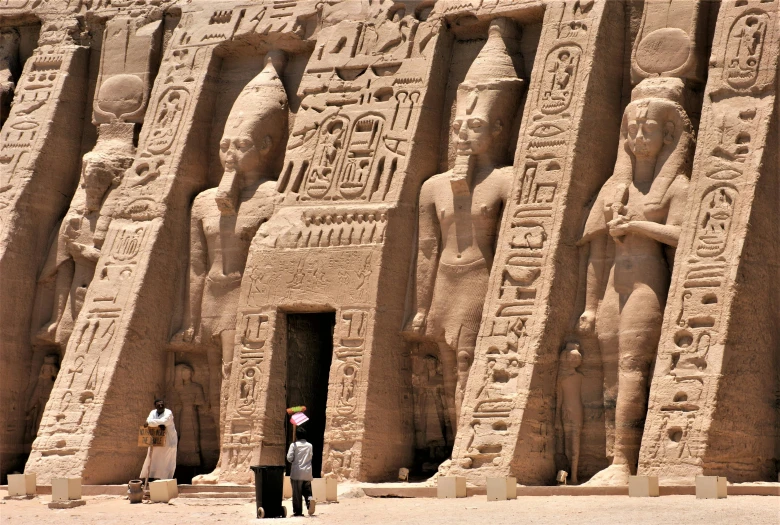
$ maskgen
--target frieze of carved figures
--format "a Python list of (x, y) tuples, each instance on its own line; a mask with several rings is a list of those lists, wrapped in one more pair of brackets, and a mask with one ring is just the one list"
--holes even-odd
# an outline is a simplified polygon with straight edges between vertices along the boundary
[(387, 220), (387, 212), (378, 210), (374, 212), (359, 213), (340, 212), (328, 213), (304, 214), (303, 227), (295, 231), (290, 241), (290, 247), (297, 247), (301, 248), (314, 247), (351, 246), (383, 244)]
[(300, 89), (304, 97), (288, 146), (287, 161), (279, 180), (279, 191), (296, 194), (299, 200), (353, 201), (380, 202), (386, 200), (392, 188), (394, 176), (399, 171), (410, 146), (411, 132), (421, 109), (423, 82), (416, 72), (427, 67), (427, 45), (438, 27), (435, 23), (424, 20), (428, 12), (424, 10), (408, 11), (402, 4), (395, 4), (377, 21), (361, 22), (345, 21), (322, 30)]

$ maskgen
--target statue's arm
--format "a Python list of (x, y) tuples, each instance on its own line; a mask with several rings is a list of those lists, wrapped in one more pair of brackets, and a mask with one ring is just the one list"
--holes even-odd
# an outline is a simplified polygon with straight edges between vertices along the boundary
[(585, 307), (579, 321), (579, 331), (586, 334), (594, 332), (595, 326), (595, 321), (596, 313), (605, 283), (604, 279), (607, 269), (607, 244), (608, 240), (606, 235), (599, 235), (590, 238), (586, 248), (588, 252), (587, 256), (588, 260), (586, 273), (585, 296)]
[(65, 248), (66, 241), (64, 238), (65, 220), (58, 225), (56, 233), (53, 237), (45, 260), (38, 279), (39, 281), (45, 281), (55, 276), (60, 265), (66, 260), (70, 258), (70, 255)]
[(437, 217), (433, 188), (431, 184), (425, 183), (421, 191), (419, 206), (418, 245), (416, 275), (416, 312), (407, 331), (418, 332), (424, 331), (424, 327), (432, 299), (433, 289), (438, 261), (441, 234)]
[(607, 228), (604, 215), (604, 204), (600, 194), (593, 204), (586, 222), (582, 238), (577, 244), (585, 250), (584, 256), (587, 260), (585, 284), (585, 307), (579, 321), (579, 332), (586, 334), (592, 333), (595, 327), (595, 315), (605, 284), (604, 280), (608, 267), (608, 258), (607, 249), (608, 241)]
[(188, 278), (182, 331), (175, 335), (173, 339), (180, 339), (184, 342), (193, 342), (196, 332), (196, 328), (200, 319), (201, 307), (206, 276), (208, 269), (208, 254), (205, 234), (203, 230), (201, 217), (196, 202), (193, 206), (191, 215), (190, 236), (190, 253)]
[(681, 231), (681, 226), (684, 219), (689, 183), (687, 178), (683, 176), (678, 176), (669, 189), (670, 196), (666, 224), (661, 224), (649, 221), (631, 221), (619, 226), (627, 233), (640, 234), (672, 247), (677, 247)]

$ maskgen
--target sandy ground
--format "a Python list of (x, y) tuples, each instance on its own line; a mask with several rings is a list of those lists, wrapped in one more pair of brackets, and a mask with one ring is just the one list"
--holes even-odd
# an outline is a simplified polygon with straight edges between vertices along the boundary
[[(487, 503), (485, 495), (456, 500), (375, 498), (361, 497), (344, 498), (337, 504), (320, 504), (314, 517), (288, 518), (287, 523), (356, 525), (397, 523), (406, 525), (423, 524), (427, 525), (506, 524), (560, 525), (615, 524), (640, 525), (650, 524), (677, 525), (699, 524), (750, 525), (780, 525), (780, 498), (764, 496), (734, 496), (721, 500), (698, 500), (691, 496), (666, 496), (658, 498), (629, 498), (625, 496), (591, 496), (521, 497), (513, 501)], [(87, 505), (67, 510), (49, 510), (46, 505), (50, 500), (50, 496), (40, 496), (31, 500), (0, 500), (0, 524), (49, 525), (71, 524), (98, 525), (139, 525), (143, 524), (170, 525), (255, 524), (253, 503), (229, 504), (215, 500), (177, 499), (168, 504), (131, 504), (123, 498), (114, 496), (85, 497)]]

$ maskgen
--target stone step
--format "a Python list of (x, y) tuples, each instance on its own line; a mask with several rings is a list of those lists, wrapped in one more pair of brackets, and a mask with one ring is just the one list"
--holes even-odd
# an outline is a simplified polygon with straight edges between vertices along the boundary
[(255, 494), (247, 492), (199, 492), (183, 493), (179, 492), (179, 498), (196, 499), (227, 499), (231, 498), (236, 499), (240, 499), (243, 501), (250, 501), (255, 499)]
[(178, 485), (179, 494), (214, 493), (251, 493), (253, 497), (256, 489), (253, 485), (185, 485)]

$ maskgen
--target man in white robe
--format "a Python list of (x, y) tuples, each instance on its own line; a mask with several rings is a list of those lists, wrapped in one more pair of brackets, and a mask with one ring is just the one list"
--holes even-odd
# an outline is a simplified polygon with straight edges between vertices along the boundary
[[(178, 440), (172, 411), (165, 408), (164, 400), (159, 399), (155, 401), (155, 409), (151, 411), (144, 426), (159, 427), (165, 429), (166, 443), (165, 447), (151, 447), (147, 454), (140, 476), (142, 480), (148, 475), (150, 479), (173, 479), (176, 466), (177, 446)], [(151, 456), (151, 467), (150, 464), (150, 454)]]

